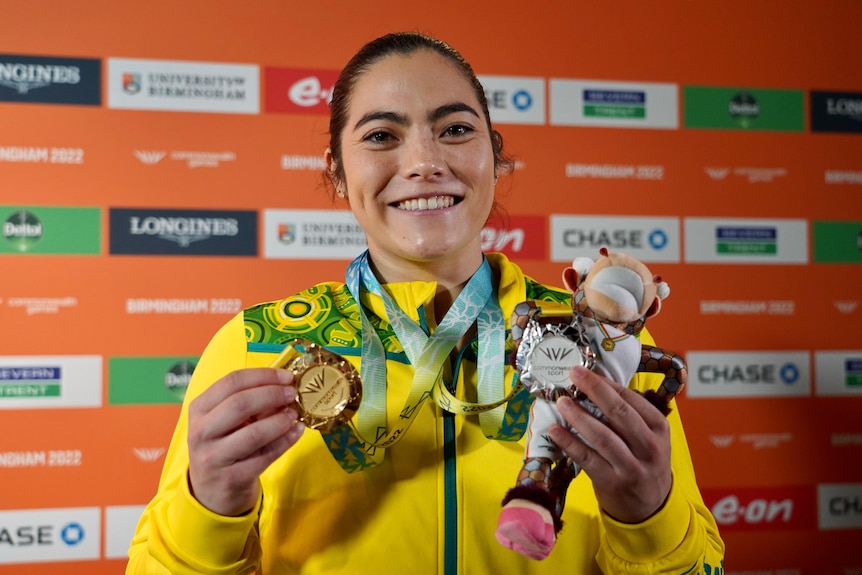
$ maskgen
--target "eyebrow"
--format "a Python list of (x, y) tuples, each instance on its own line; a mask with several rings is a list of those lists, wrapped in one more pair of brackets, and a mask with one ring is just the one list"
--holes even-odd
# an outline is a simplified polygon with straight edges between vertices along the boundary
[[(428, 114), (428, 120), (433, 123), (449, 115), (460, 112), (466, 112), (471, 114), (478, 119), (480, 115), (474, 108), (463, 102), (455, 102), (443, 105), (435, 109)], [(409, 122), (405, 115), (389, 111), (373, 111), (364, 115), (358, 120), (354, 126), (354, 130), (372, 121), (381, 120), (395, 123), (401, 125), (407, 125)]]

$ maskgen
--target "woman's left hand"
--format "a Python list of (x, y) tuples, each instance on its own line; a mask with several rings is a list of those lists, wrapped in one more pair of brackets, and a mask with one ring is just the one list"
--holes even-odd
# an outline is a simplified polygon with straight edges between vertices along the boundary
[(606, 416), (608, 425), (601, 422), (570, 398), (565, 396), (556, 402), (562, 416), (582, 438), (560, 425), (551, 426), (550, 434), (555, 443), (591, 478), (598, 501), (603, 510), (613, 518), (626, 523), (638, 523), (647, 519), (662, 507), (670, 491), (672, 480), (670, 460), (670, 428), (666, 417), (640, 394), (582, 367), (575, 367), (569, 375), (577, 388), (593, 401)]

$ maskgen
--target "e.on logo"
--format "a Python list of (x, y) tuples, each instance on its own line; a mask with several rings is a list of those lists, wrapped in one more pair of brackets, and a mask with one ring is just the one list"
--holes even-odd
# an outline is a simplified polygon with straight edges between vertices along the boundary
[(339, 73), (339, 71), (279, 68), (265, 68), (265, 112), (272, 113), (315, 114), (329, 114), (329, 109), (328, 105), (332, 95), (332, 89)]
[(816, 529), (816, 495), (813, 487), (797, 487), (776, 487), (721, 490), (704, 490), (703, 495), (704, 501), (711, 510), (720, 530), (730, 531)]
[(545, 241), (547, 236), (545, 218), (540, 216), (512, 216), (504, 218), (493, 218), (487, 222), (481, 233), (482, 251), (501, 252), (512, 258), (525, 259), (545, 259), (546, 253)]

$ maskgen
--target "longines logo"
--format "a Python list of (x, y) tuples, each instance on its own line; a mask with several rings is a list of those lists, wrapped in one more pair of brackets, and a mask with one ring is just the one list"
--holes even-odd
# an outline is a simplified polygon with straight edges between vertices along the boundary
[(862, 93), (844, 92), (831, 92), (811, 91), (810, 96), (811, 129), (815, 132), (831, 132), (858, 133), (862, 132)]
[(208, 255), (257, 255), (257, 213), (252, 211), (134, 209), (111, 208), (110, 213), (110, 254)]
[(97, 59), (78, 59), (54, 57), (38, 57), (18, 55), (0, 54), (0, 101), (97, 105), (101, 104), (101, 61)]

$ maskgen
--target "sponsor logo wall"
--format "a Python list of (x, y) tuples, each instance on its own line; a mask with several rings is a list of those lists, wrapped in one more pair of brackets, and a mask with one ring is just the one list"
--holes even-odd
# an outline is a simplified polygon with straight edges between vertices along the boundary
[(365, 19), (378, 31), (420, 28), (454, 43), (472, 63), (483, 85), (492, 119), (517, 167), (496, 185), (500, 207), (481, 231), (484, 250), (504, 252), (540, 281), (559, 285), (561, 270), (577, 256), (596, 256), (602, 246), (645, 260), (671, 286), (671, 296), (647, 326), (662, 346), (685, 355), (691, 378), (679, 404), (700, 484), (728, 545), (725, 574), (862, 574), (862, 313), (862, 76), (853, 66), (832, 64), (838, 55), (862, 54), (862, 4), (846, 0), (830, 11), (809, 0), (782, 15), (782, 29), (806, 31), (779, 38), (758, 27), (726, 24), (725, 13), (744, 13), (746, 22), (774, 22), (770, 8), (737, 1), (715, 13), (699, 3), (680, 3), (671, 15), (639, 6), (613, 15), (604, 5), (559, 7), (553, 14), (509, 0), (474, 15), (466, 11), (468, 29), (421, 8), (385, 0), (386, 9), (343, 20), (326, 7), (265, 2), (267, 9), (215, 14), (212, 5), (195, 0), (179, 13), (164, 5), (105, 7), (85, 0), (71, 41), (66, 16), (25, 3), (5, 8), (0, 27), (0, 266), (0, 486), (0, 572), (117, 574), (142, 508), (153, 494), (189, 378), (212, 333), (244, 307), (294, 293), (316, 282), (342, 279), (347, 262), (366, 247), (364, 234), (347, 207), (322, 187), (329, 101), (341, 65), (368, 37)]

